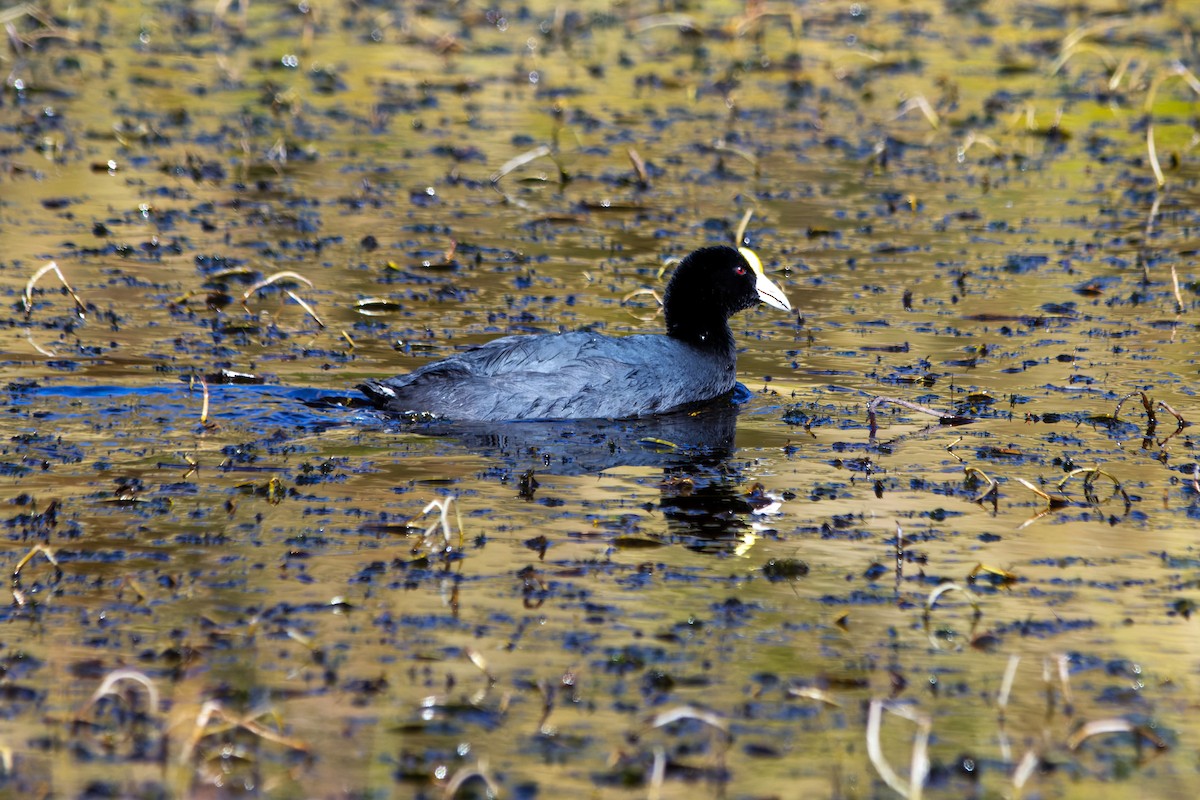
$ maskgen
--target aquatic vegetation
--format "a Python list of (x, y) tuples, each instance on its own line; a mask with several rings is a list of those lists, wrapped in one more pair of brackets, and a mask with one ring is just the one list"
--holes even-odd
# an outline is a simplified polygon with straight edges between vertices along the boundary
[[(0, 788), (13, 796), (166, 796), (223, 792), (277, 796), (530, 797), (648, 795), (968, 797), (1130, 793), (1191, 798), (1200, 731), (1193, 712), (1200, 464), (1195, 433), (1197, 164), (1194, 10), (1180, 2), (1112, 12), (1063, 3), (880, 2), (870, 4), (688, 3), (310, 5), (17, 5), (0, 12), (7, 34), (0, 108), (0, 286), (10, 299), (3, 323), (0, 533), (12, 582), (0, 659)], [(616, 335), (661, 327), (660, 299), (672, 261), (706, 243), (754, 247), (800, 314), (738, 317), (738, 403), (670, 419), (440, 430), (426, 418), (383, 420), (347, 400), (355, 382), (407, 370), (504, 334), (589, 330)]]

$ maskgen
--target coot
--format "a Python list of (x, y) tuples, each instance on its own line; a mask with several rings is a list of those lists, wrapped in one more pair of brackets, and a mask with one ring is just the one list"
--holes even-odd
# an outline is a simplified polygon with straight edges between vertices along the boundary
[(639, 334), (619, 337), (583, 332), (543, 335), (516, 335), (497, 339), (399, 376), (361, 384), (358, 388), (380, 409), (395, 413), (426, 413), (451, 420), (476, 421), (547, 419), (624, 418), (658, 414), (716, 398), (731, 391), (736, 383), (736, 350), (728, 319), (733, 314), (762, 302), (785, 311), (792, 309), (783, 291), (766, 277), (758, 257), (750, 250), (716, 246), (700, 248), (686, 256), (676, 268), (664, 295), (666, 334)]

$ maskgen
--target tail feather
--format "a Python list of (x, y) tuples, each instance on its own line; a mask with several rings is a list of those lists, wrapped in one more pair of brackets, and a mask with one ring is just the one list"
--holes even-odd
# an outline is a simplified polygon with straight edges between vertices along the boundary
[(356, 387), (374, 404), (379, 407), (384, 408), (388, 407), (394, 403), (397, 398), (394, 390), (386, 384), (380, 381), (369, 380), (360, 384)]

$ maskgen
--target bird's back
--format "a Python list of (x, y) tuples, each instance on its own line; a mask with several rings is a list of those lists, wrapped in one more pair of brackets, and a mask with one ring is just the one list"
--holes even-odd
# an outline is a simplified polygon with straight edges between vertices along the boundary
[(583, 332), (554, 335), (511, 336), (496, 340), (402, 375), (380, 381), (368, 381), (360, 387), (380, 408), (397, 413), (424, 412), (452, 419), (484, 421), (565, 418), (619, 418), (655, 414), (715, 397), (732, 390), (735, 384), (734, 354), (702, 349), (662, 335), (642, 334), (616, 338)]

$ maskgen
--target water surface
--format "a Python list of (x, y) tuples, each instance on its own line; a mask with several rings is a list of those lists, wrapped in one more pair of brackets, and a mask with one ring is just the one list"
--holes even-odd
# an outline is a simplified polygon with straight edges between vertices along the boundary
[[(7, 712), (0, 727), (6, 792), (83, 795), (458, 796), (553, 797), (894, 797), (867, 753), (870, 702), (929, 720), (927, 796), (1190, 797), (1197, 777), (1195, 473), (1195, 163), (1192, 90), (1171, 69), (1194, 61), (1195, 17), (1184, 5), (1081, 10), (1066, 4), (883, 3), (806, 6), (695, 4), (663, 17), (659, 5), (259, 7), (214, 20), (210, 8), (83, 5), (15, 24), (37, 46), (14, 59), (0, 110), (0, 283), (9, 301), (3, 329), (5, 564), (19, 571), (1, 648)], [(312, 401), (503, 334), (591, 328), (613, 334), (662, 329), (650, 289), (662, 293), (666, 261), (705, 243), (731, 243), (747, 211), (746, 238), (801, 312), (753, 311), (735, 318), (744, 395), (701, 419), (448, 431)], [(884, 757), (907, 779), (916, 725), (889, 710), (880, 737)], [(953, 427), (905, 406), (882, 406), (872, 435), (866, 404), (883, 395), (975, 420)], [(46, 273), (23, 304), (27, 280), (53, 259), (85, 307)], [(131, 669), (113, 694), (93, 694), (118, 669)], [(256, 385), (224, 385), (221, 370), (256, 376)], [(1148, 132), (1165, 176), (1160, 190), (1151, 165)], [(1091, 722), (1122, 730), (1083, 739)]]

